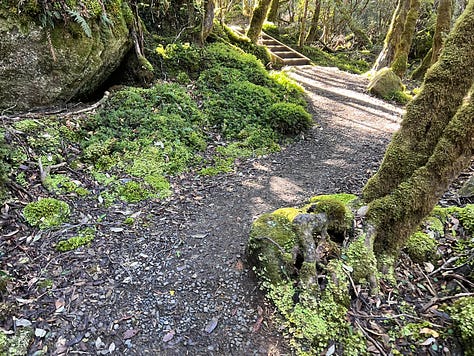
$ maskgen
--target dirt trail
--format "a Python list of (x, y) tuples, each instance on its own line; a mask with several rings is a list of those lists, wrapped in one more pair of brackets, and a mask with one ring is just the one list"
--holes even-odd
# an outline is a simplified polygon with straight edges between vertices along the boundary
[[(75, 262), (69, 269), (76, 272), (63, 276), (66, 287), (51, 299), (64, 298), (68, 307), (67, 315), (51, 327), (50, 350), (54, 349), (106, 354), (113, 349), (114, 354), (159, 355), (222, 355), (283, 354), (288, 351), (281, 333), (271, 324), (271, 307), (266, 304), (245, 262), (244, 251), (251, 223), (257, 215), (279, 207), (296, 204), (315, 194), (343, 192), (358, 193), (369, 175), (377, 168), (389, 139), (400, 121), (401, 109), (364, 94), (366, 79), (330, 68), (305, 66), (292, 69), (289, 74), (304, 86), (311, 100), (311, 110), (318, 125), (301, 140), (279, 153), (239, 164), (235, 173), (203, 180), (185, 176), (175, 179), (174, 186), (178, 191), (169, 202), (132, 207), (144, 219), (141, 227), (131, 227), (119, 232), (113, 230), (113, 220), (123, 219), (123, 211), (117, 209), (107, 217), (101, 232), (103, 237), (93, 249), (75, 253)], [(45, 267), (53, 272), (61, 265), (60, 257)]]

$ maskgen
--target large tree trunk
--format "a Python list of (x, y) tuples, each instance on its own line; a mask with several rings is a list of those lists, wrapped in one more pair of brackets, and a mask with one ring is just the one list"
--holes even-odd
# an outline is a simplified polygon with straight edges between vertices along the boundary
[(437, 61), (445, 38), (449, 32), (451, 26), (452, 8), (452, 0), (440, 0), (438, 7), (437, 15), (437, 19), (435, 31), (433, 38), (431, 64), (433, 64)]
[(389, 29), (385, 38), (384, 44), (383, 48), (373, 66), (372, 71), (376, 72), (384, 67), (388, 67), (392, 62), (394, 58), (396, 49), (400, 41), (409, 7), (410, 3), (410, 0), (399, 0), (398, 4), (393, 16)]
[(416, 22), (419, 16), (419, 12), (421, 4), (421, 0), (410, 0), (410, 8), (407, 14), (406, 20), (404, 26), (403, 32), (401, 36), (400, 41), (396, 49), (394, 58), (391, 64), (391, 69), (401, 78), (403, 77), (406, 71), (408, 64), (408, 56), (412, 42), (415, 30)]
[(316, 38), (318, 31), (318, 27), (320, 14), (321, 4), (321, 0), (316, 0), (315, 4), (315, 8), (313, 14), (308, 35), (305, 42), (310, 44), (313, 43), (316, 39)]
[(249, 28), (247, 32), (247, 36), (253, 43), (257, 43), (257, 41), (262, 29), (264, 21), (266, 20), (267, 15), (271, 0), (260, 0), (253, 12)]
[(412, 102), (408, 107), (400, 129), (395, 135), (387, 151), (382, 165), (376, 175), (369, 181), (364, 189), (364, 196), (370, 202), (367, 217), (369, 225), (375, 226), (374, 249), (382, 264), (386, 263), (388, 257), (392, 258), (398, 254), (406, 239), (414, 231), (425, 216), (429, 214), (450, 183), (469, 164), (474, 152), (474, 2), (471, 1), (448, 38), (439, 60), (428, 72), (420, 94)]

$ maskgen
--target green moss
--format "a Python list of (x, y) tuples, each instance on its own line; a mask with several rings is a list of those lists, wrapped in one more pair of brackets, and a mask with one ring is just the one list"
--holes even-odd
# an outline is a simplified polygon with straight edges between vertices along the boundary
[(138, 182), (133, 181), (129, 181), (117, 189), (118, 194), (121, 199), (129, 203), (136, 203), (147, 199), (153, 196), (146, 187)]
[(333, 195), (321, 195), (310, 198), (310, 204), (307, 211), (318, 213), (323, 212), (327, 214), (329, 221), (328, 231), (329, 233), (333, 232), (337, 234), (343, 234), (347, 231), (352, 229), (354, 215), (349, 205), (357, 199), (356, 195), (346, 194), (335, 194)]
[(27, 355), (30, 344), (33, 338), (33, 330), (29, 328), (18, 328), (14, 335), (6, 335), (3, 330), (0, 330), (0, 355), (17, 356), (22, 356)]
[(37, 226), (41, 229), (58, 226), (67, 221), (70, 213), (69, 207), (67, 203), (53, 198), (46, 198), (27, 204), (23, 210), (23, 215), (28, 223), (33, 226)]
[(28, 133), (37, 131), (42, 125), (37, 122), (37, 121), (30, 119), (26, 119), (15, 122), (13, 126), (15, 129), (20, 131), (24, 133)]
[(56, 250), (61, 252), (65, 252), (73, 250), (88, 244), (94, 240), (95, 236), (95, 229), (91, 228), (87, 228), (79, 232), (78, 236), (75, 236), (63, 241), (59, 241), (56, 246)]
[(471, 342), (474, 338), (474, 297), (465, 297), (458, 300), (450, 307), (447, 308), (453, 321), (457, 329), (458, 335), (464, 347), (464, 351), (466, 355), (470, 355), (474, 354), (474, 344)]
[(80, 196), (84, 196), (90, 194), (88, 190), (80, 186), (77, 182), (73, 181), (65, 175), (57, 174), (59, 175), (51, 175), (46, 178), (44, 182), (45, 186), (48, 190), (57, 194), (70, 193), (75, 193)]
[(264, 214), (257, 219), (252, 226), (248, 246), (249, 258), (255, 262), (257, 274), (266, 282), (273, 284), (277, 284), (282, 281), (287, 279), (290, 274), (293, 273), (293, 268), (294, 262), (292, 257), (287, 256), (287, 254), (291, 255), (297, 240), (296, 234), (290, 221), (286, 218), (281, 216), (270, 214)]
[(429, 261), (433, 262), (436, 257), (437, 253), (437, 244), (435, 239), (431, 237), (427, 234), (422, 232), (416, 232), (408, 238), (405, 244), (405, 249), (408, 254), (414, 262), (420, 263)]
[(374, 254), (372, 249), (368, 247), (365, 242), (366, 236), (362, 235), (350, 244), (346, 250), (342, 253), (345, 257), (345, 261), (348, 265), (352, 267), (352, 274), (353, 278), (356, 283), (367, 282), (369, 277), (374, 276), (377, 272), (377, 261)]
[(304, 209), (289, 207), (285, 208), (281, 208), (276, 210), (271, 214), (283, 217), (287, 219), (291, 222), (293, 222), (294, 218), (299, 215), (305, 213)]

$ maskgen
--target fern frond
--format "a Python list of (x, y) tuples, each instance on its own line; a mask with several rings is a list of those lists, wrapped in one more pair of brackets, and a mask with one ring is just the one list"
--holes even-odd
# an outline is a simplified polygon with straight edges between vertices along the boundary
[(92, 32), (90, 27), (85, 19), (78, 11), (73, 11), (75, 10), (68, 9), (67, 11), (69, 15), (73, 18), (76, 23), (78, 23), (87, 37), (92, 37)]

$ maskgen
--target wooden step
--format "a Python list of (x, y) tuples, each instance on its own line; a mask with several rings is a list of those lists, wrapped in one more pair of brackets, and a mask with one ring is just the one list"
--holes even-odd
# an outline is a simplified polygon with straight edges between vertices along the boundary
[(307, 65), (308, 65), (312, 62), (307, 58), (287, 58), (283, 60), (284, 65), (290, 66)]
[(305, 58), (301, 56), (296, 52), (292, 51), (275, 51), (271, 50), (271, 52), (278, 56), (282, 58)]

